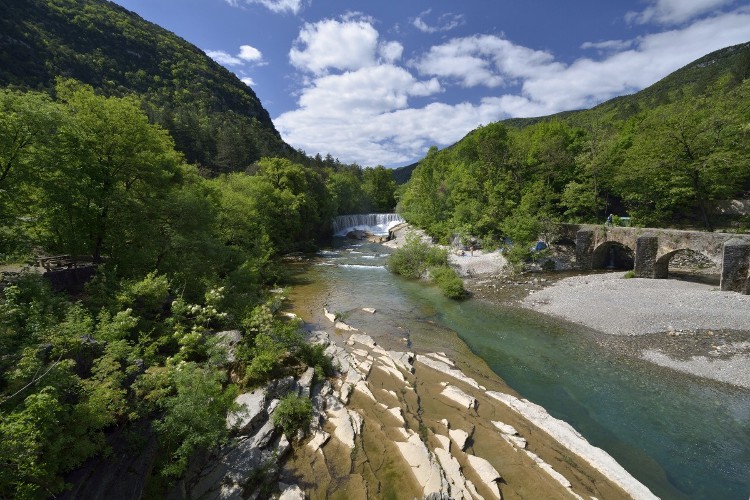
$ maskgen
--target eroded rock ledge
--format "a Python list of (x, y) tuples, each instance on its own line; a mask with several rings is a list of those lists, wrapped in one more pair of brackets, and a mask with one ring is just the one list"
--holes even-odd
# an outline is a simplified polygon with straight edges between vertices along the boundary
[[(276, 490), (281, 498), (381, 498), (387, 496), (402, 498), (500, 499), (505, 496), (533, 498), (657, 498), (602, 450), (594, 447), (567, 424), (550, 416), (543, 408), (509, 394), (488, 389), (458, 369), (444, 353), (418, 354), (385, 350), (364, 333), (337, 335), (339, 343), (333, 342), (326, 331), (312, 332), (310, 342), (324, 344), (340, 374), (334, 378), (313, 384), (312, 369), (297, 380), (289, 377), (237, 397), (240, 410), (228, 416), (226, 424), (238, 433), (230, 444), (182, 483), (178, 498), (264, 498), (263, 491)], [(309, 433), (298, 435), (293, 447), (270, 422), (279, 398), (291, 391), (312, 399), (314, 410)]]

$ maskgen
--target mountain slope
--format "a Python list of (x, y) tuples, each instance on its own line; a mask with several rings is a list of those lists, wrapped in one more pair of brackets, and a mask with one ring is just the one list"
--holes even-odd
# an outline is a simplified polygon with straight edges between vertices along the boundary
[(0, 0), (0, 85), (24, 89), (51, 89), (57, 76), (77, 79), (108, 95), (140, 94), (152, 120), (166, 127), (187, 159), (215, 171), (242, 169), (264, 155), (294, 156), (296, 152), (281, 139), (268, 114), (253, 91), (230, 72), (212, 60), (198, 48), (164, 29), (113, 3), (101, 0)]

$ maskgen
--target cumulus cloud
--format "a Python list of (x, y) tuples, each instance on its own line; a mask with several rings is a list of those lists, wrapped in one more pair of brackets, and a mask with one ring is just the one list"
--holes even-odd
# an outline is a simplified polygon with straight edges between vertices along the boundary
[(463, 14), (445, 13), (438, 17), (436, 25), (430, 25), (423, 19), (431, 14), (432, 9), (428, 9), (412, 20), (412, 25), (424, 33), (433, 33), (450, 31), (466, 23)]
[(275, 13), (288, 13), (298, 14), (302, 7), (302, 0), (226, 0), (226, 1), (229, 5), (235, 7), (239, 7), (242, 3), (251, 4), (257, 4), (261, 5)]
[(248, 86), (254, 86), (255, 84), (254, 80), (250, 77), (246, 76), (239, 79)]
[(371, 23), (364, 20), (353, 21), (342, 21), (328, 19), (315, 23), (305, 23), (289, 54), (290, 62), (299, 69), (316, 74), (325, 74), (329, 69), (346, 70), (354, 70), (374, 64), (379, 35)]
[[(399, 43), (382, 41), (372, 24), (364, 20), (328, 21), (305, 25), (289, 56), (295, 66), (308, 75), (299, 91), (298, 108), (278, 116), (274, 122), (286, 141), (311, 153), (330, 153), (346, 162), (389, 165), (404, 164), (422, 156), (430, 145), (450, 145), (479, 125), (510, 117), (540, 116), (571, 109), (590, 107), (615, 96), (637, 91), (709, 52), (750, 39), (750, 10), (743, 10), (712, 16), (685, 26), (628, 40), (588, 43), (586, 48), (599, 50), (595, 57), (582, 57), (570, 63), (560, 62), (552, 53), (525, 47), (499, 36), (481, 35), (453, 39), (433, 47), (406, 63), (398, 64), (405, 48)], [(450, 103), (436, 102), (450, 83), (485, 91), (485, 97)]]
[(205, 53), (212, 59), (220, 64), (228, 66), (235, 66), (242, 65), (243, 61), (239, 58), (232, 55), (224, 51), (216, 51), (210, 50)]
[(491, 35), (480, 35), (453, 39), (442, 45), (432, 47), (426, 54), (412, 63), (421, 73), (455, 80), (465, 87), (472, 87), (481, 85), (489, 87), (498, 87), (505, 84), (507, 80), (514, 80), (520, 77), (531, 77), (540, 71), (549, 71), (550, 65), (554, 66), (553, 57), (550, 53), (531, 49), (517, 45), (503, 38)]
[(262, 62), (263, 58), (261, 51), (256, 48), (249, 45), (240, 45), (240, 51), (237, 57), (244, 61), (255, 63)]
[(262, 53), (257, 49), (249, 45), (241, 45), (238, 55), (233, 55), (225, 51), (217, 50), (210, 50), (206, 51), (207, 55), (217, 62), (225, 66), (241, 66), (250, 63), (257, 65), (263, 65), (264, 64)]
[(626, 21), (638, 24), (644, 24), (652, 22), (667, 25), (676, 25), (684, 23), (704, 14), (717, 11), (723, 7), (733, 4), (736, 0), (650, 0), (650, 5), (640, 12), (631, 11), (626, 14)]

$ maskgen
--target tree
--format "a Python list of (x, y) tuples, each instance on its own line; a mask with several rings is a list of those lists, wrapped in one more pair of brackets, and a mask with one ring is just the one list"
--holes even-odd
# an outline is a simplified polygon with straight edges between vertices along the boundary
[(57, 138), (57, 166), (45, 178), (46, 227), (54, 237), (53, 246), (67, 253), (92, 255), (94, 262), (101, 262), (104, 255), (116, 256), (122, 245), (138, 245), (137, 241), (123, 241), (121, 231), (137, 239), (139, 234), (136, 224), (147, 224), (148, 208), (166, 192), (174, 178), (181, 158), (174, 150), (172, 141), (167, 131), (149, 123), (146, 115), (141, 111), (139, 102), (135, 97), (107, 98), (96, 95), (92, 88), (75, 82), (60, 80), (57, 86), (57, 94), (64, 106), (66, 116)]
[(392, 212), (395, 206), (395, 196), (396, 184), (391, 171), (382, 166), (378, 166), (374, 168), (367, 168), (363, 170), (363, 177), (362, 190), (368, 199), (369, 205), (368, 209), (380, 213), (385, 213)]
[(750, 172), (747, 142), (748, 133), (742, 119), (743, 106), (738, 106), (725, 99), (693, 98), (658, 108), (641, 116), (639, 125), (640, 133), (634, 134), (632, 147), (627, 150), (627, 164), (618, 174), (618, 183), (625, 199), (643, 220), (658, 223), (668, 223), (677, 215), (697, 213), (706, 229), (713, 230), (712, 209), (715, 201), (729, 197), (741, 189)]

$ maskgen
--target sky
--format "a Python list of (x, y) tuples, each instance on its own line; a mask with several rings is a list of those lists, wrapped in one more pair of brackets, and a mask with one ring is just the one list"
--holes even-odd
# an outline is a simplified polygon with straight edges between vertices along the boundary
[(397, 167), (422, 159), (430, 146), (449, 146), (479, 126), (508, 118), (542, 116), (566, 110), (589, 108), (613, 97), (639, 91), (707, 53), (750, 40), (750, 0), (461, 0), (140, 0), (114, 0), (118, 4), (190, 41), (254, 89), (286, 143), (311, 155), (329, 154), (345, 163)]

